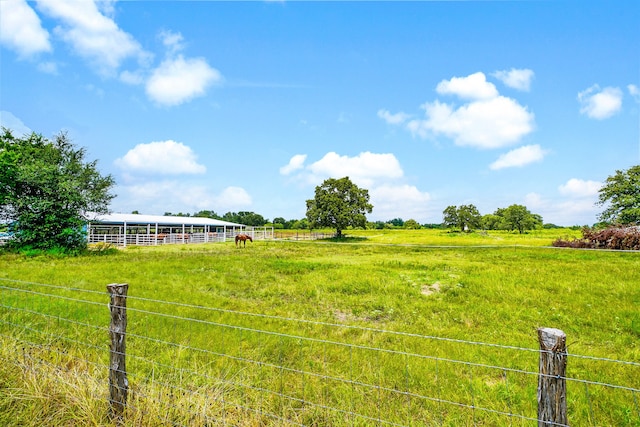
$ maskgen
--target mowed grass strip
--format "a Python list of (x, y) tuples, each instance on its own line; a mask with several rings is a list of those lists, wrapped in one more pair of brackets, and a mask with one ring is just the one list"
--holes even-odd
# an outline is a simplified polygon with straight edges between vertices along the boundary
[[(48, 317), (30, 315), (27, 311), (2, 309), (3, 361), (0, 376), (0, 396), (0, 419), (16, 418), (24, 425), (42, 425), (43, 419), (55, 418), (59, 424), (100, 425), (104, 420), (107, 388), (95, 392), (96, 369), (85, 369), (94, 382), (73, 384), (77, 388), (85, 384), (84, 396), (96, 396), (79, 403), (68, 402), (66, 410), (55, 409), (48, 394), (34, 393), (28, 370), (7, 362), (21, 358), (6, 349), (21, 347), (10, 340), (41, 340), (58, 354), (88, 362), (66, 363), (62, 366), (103, 366), (108, 353), (106, 330), (84, 324), (108, 326), (106, 283), (129, 283), (129, 368), (136, 404), (151, 416), (134, 425), (161, 425), (166, 422), (186, 425), (204, 424), (224, 416), (231, 425), (286, 425), (285, 420), (306, 425), (371, 425), (378, 418), (402, 425), (491, 425), (509, 423), (505, 416), (472, 408), (536, 417), (536, 377), (523, 372), (537, 372), (538, 353), (467, 343), (476, 342), (537, 349), (537, 327), (556, 327), (567, 332), (570, 353), (633, 362), (627, 365), (569, 356), (569, 377), (639, 389), (640, 282), (637, 253), (564, 250), (515, 244), (487, 247), (468, 247), (466, 235), (455, 233), (462, 246), (439, 248), (443, 235), (423, 232), (421, 244), (388, 244), (373, 230), (350, 243), (258, 241), (238, 249), (232, 243), (128, 248), (111, 255), (68, 258), (28, 257), (6, 254), (0, 257), (0, 278), (78, 289), (74, 291), (0, 281), (1, 286), (22, 287), (36, 293), (27, 294), (1, 289), (3, 305), (47, 313)], [(570, 420), (576, 425), (638, 425), (637, 393), (569, 381)], [(415, 239), (401, 232), (384, 234), (393, 242)], [(38, 293), (92, 301), (83, 304)], [(444, 338), (448, 340), (417, 338), (405, 334)], [(129, 415), (132, 420), (145, 419), (138, 413)], [(376, 330), (398, 331), (406, 335), (383, 333)], [(170, 402), (158, 396), (172, 394)]]

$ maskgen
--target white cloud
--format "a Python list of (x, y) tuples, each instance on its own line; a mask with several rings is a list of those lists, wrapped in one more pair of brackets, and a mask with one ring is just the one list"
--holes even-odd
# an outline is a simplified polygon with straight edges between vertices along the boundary
[(598, 194), (600, 189), (602, 188), (602, 183), (595, 181), (572, 178), (565, 183), (559, 186), (558, 189), (561, 194), (572, 197), (592, 197)]
[(19, 57), (26, 58), (44, 52), (50, 52), (52, 49), (49, 39), (49, 34), (42, 26), (39, 18), (33, 9), (29, 6), (25, 0), (2, 0), (0, 3), (0, 43), (4, 45), (18, 53)]
[(208, 186), (188, 182), (168, 181), (155, 181), (138, 183), (126, 186), (119, 186), (116, 190), (118, 197), (114, 201), (114, 205), (123, 211), (142, 210), (146, 212), (160, 214), (167, 211), (176, 212), (192, 212), (205, 209), (214, 210), (218, 212), (241, 210), (251, 206), (252, 200), (250, 196), (242, 187), (228, 187), (218, 194), (213, 193)]
[(199, 174), (207, 172), (205, 166), (197, 164), (196, 157), (191, 148), (181, 143), (170, 140), (167, 141), (155, 142), (144, 144), (140, 144), (127, 152), (123, 157), (116, 160), (115, 164), (128, 173), (145, 173), (169, 175), (186, 174)]
[(534, 162), (541, 161), (544, 157), (546, 153), (539, 145), (527, 145), (510, 151), (500, 156), (495, 162), (490, 165), (490, 169), (495, 170), (512, 167), (521, 167)]
[(619, 88), (609, 87), (602, 89), (597, 85), (595, 85), (579, 93), (577, 98), (581, 105), (580, 113), (585, 114), (590, 118), (601, 120), (611, 117), (620, 111), (622, 106), (622, 92)]
[(519, 90), (528, 92), (530, 89), (531, 82), (534, 76), (534, 72), (529, 69), (516, 69), (512, 68), (511, 70), (504, 70), (498, 71), (492, 74), (492, 75), (500, 80), (509, 87)]
[(7, 111), (0, 111), (0, 126), (11, 130), (14, 137), (21, 137), (24, 135), (31, 134), (32, 130), (24, 124), (21, 120), (11, 113)]
[(422, 192), (415, 187), (401, 182), (404, 174), (399, 162), (393, 154), (387, 153), (379, 153), (363, 152), (353, 157), (340, 155), (334, 152), (329, 152), (319, 160), (305, 167), (306, 155), (297, 155), (292, 158), (287, 166), (281, 168), (281, 173), (297, 171), (294, 177), (305, 185), (316, 185), (328, 178), (338, 179), (346, 176), (357, 185), (369, 191), (371, 202), (374, 206), (373, 217), (383, 220), (399, 217), (407, 219), (412, 218), (418, 221), (425, 221), (433, 212), (433, 208), (429, 203), (432, 197), (426, 192)]
[(544, 197), (537, 193), (528, 193), (524, 199), (524, 203), (531, 212), (539, 214), (543, 217), (545, 223), (552, 223), (563, 226), (584, 225), (593, 223), (596, 219), (598, 208), (593, 197), (580, 197), (558, 198)]
[(91, 62), (101, 74), (110, 75), (120, 66), (125, 59), (132, 57), (138, 58), (140, 62), (148, 59), (149, 54), (143, 51), (138, 42), (129, 34), (121, 30), (112, 19), (102, 14), (94, 1), (60, 0), (52, 1), (38, 2), (38, 8), (51, 17), (62, 21), (62, 25), (57, 26), (54, 31), (58, 36), (71, 45), (77, 54)]
[(170, 31), (162, 31), (159, 35), (164, 45), (167, 49), (167, 54), (171, 56), (184, 49), (184, 39), (181, 33), (177, 33)]
[(292, 157), (287, 165), (280, 168), (280, 174), (284, 175), (288, 175), (296, 170), (302, 169), (304, 167), (304, 163), (308, 155), (299, 154)]
[(404, 123), (407, 119), (411, 117), (410, 115), (402, 112), (397, 113), (393, 114), (388, 111), (389, 110), (380, 109), (377, 114), (379, 118), (383, 119), (387, 123), (393, 125), (398, 125)]
[(394, 218), (415, 219), (419, 221), (425, 221), (433, 209), (430, 205), (431, 197), (429, 193), (420, 191), (414, 186), (406, 185), (394, 185), (384, 184), (373, 188), (369, 191), (371, 203), (373, 204), (374, 208), (371, 215), (381, 220), (388, 220)]
[(437, 85), (436, 90), (439, 94), (449, 94), (456, 95), (464, 99), (478, 100), (494, 98), (499, 95), (495, 85), (486, 81), (486, 77), (484, 73), (478, 72), (465, 77), (454, 77), (450, 80), (443, 80)]
[(380, 179), (399, 178), (403, 176), (403, 172), (397, 159), (393, 154), (380, 154), (368, 152), (364, 152), (354, 157), (345, 156), (341, 156), (334, 152), (329, 152), (321, 159), (306, 168), (315, 176), (324, 177), (341, 178), (348, 175), (352, 181), (369, 187), (375, 180)]
[(533, 130), (534, 115), (511, 98), (499, 96), (494, 98), (471, 102), (455, 109), (450, 105), (436, 101), (424, 104), (425, 118), (418, 120), (411, 120), (406, 127), (415, 135), (425, 138), (432, 134), (442, 134), (454, 140), (456, 145), (483, 148), (498, 148), (510, 145), (517, 142)]
[(218, 209), (223, 210), (234, 210), (252, 205), (252, 198), (243, 188), (231, 186), (224, 189), (220, 195), (214, 197), (213, 205)]
[(544, 200), (540, 194), (534, 192), (532, 193), (528, 193), (525, 197), (525, 206), (530, 210), (536, 211), (534, 210), (538, 209), (543, 208), (547, 206), (547, 202)]
[(151, 99), (161, 105), (170, 106), (178, 105), (195, 97), (202, 96), (210, 85), (222, 81), (221, 74), (215, 69), (210, 67), (203, 58), (185, 59), (181, 54), (175, 58), (171, 58), (163, 61), (157, 69), (155, 69), (146, 84), (146, 93)]
[[(424, 139), (441, 135), (453, 140), (456, 145), (474, 147), (484, 149), (500, 148), (517, 143), (534, 129), (534, 114), (515, 100), (499, 94), (495, 86), (486, 80), (484, 73), (480, 72), (464, 77), (454, 77), (449, 80), (443, 80), (436, 87), (437, 92), (442, 95), (452, 94), (469, 101), (460, 106), (439, 101), (425, 102), (421, 107), (425, 112), (425, 117), (409, 120), (410, 116), (404, 113), (391, 114), (388, 110), (380, 109), (377, 115), (390, 124), (404, 124), (413, 135)], [(512, 70), (514, 75), (523, 70)]]

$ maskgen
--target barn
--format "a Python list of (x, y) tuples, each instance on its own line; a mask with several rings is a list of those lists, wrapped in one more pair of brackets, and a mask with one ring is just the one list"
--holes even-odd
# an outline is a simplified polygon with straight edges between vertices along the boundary
[(89, 244), (102, 243), (107, 243), (125, 247), (129, 245), (158, 245), (162, 244), (223, 242), (229, 239), (234, 239), (236, 234), (245, 233), (256, 239), (273, 238), (273, 230), (266, 227), (251, 227), (245, 225), (209, 218), (134, 214), (113, 213), (109, 214), (88, 214), (87, 236)]

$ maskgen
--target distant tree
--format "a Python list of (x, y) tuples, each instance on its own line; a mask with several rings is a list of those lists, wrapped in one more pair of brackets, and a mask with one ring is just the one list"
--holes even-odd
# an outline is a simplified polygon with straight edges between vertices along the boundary
[(410, 219), (405, 222), (404, 223), (404, 228), (407, 229), (420, 229), (421, 227), (419, 223), (415, 220), (414, 219)]
[(299, 220), (291, 220), (293, 221), (290, 228), (293, 229), (308, 229), (308, 220), (305, 218), (303, 218)]
[(339, 179), (329, 178), (315, 188), (315, 197), (306, 201), (307, 211), (306, 215), (310, 228), (329, 227), (335, 229), (337, 237), (342, 237), (342, 231), (349, 227), (366, 227), (366, 213), (371, 213), (373, 206), (369, 202), (369, 195), (368, 190), (359, 188), (347, 177)]
[(213, 219), (222, 219), (222, 217), (218, 215), (215, 211), (209, 210), (202, 210), (193, 214), (194, 217), (208, 218)]
[(139, 214), (141, 213), (137, 210), (134, 210), (130, 213), (133, 214)]
[(233, 212), (228, 212), (223, 215), (222, 220), (252, 226), (264, 226), (267, 222), (263, 216), (253, 212), (241, 211), (237, 213)]
[(497, 210), (495, 215), (502, 216), (505, 227), (510, 231), (518, 230), (520, 234), (527, 230), (531, 230), (543, 226), (542, 216), (536, 214), (532, 214), (525, 206), (515, 204), (506, 208)]
[(460, 207), (452, 206), (448, 206), (443, 212), (443, 223), (448, 227), (453, 228), (458, 227), (462, 231), (470, 231), (481, 226), (481, 216), (477, 208), (472, 204), (467, 205), (461, 205)]
[(109, 204), (114, 196), (110, 192), (116, 181), (109, 175), (102, 176), (97, 169), (97, 161), (85, 161), (86, 149), (75, 147), (64, 132), (59, 134), (51, 141), (35, 133), (19, 138), (14, 137), (9, 129), (3, 128), (0, 137), (0, 217), (11, 224), (16, 236), (12, 244), (19, 248), (51, 249), (59, 248), (65, 251), (74, 251), (86, 248), (86, 236), (83, 228), (86, 223), (84, 215), (88, 212), (107, 213)]
[(544, 229), (554, 229), (563, 228), (555, 224), (551, 223), (545, 223), (543, 226)]
[(275, 218), (274, 218), (273, 222), (274, 226), (275, 224), (279, 224), (282, 226), (279, 228), (287, 228), (284, 226), (288, 223), (287, 222), (283, 217), (277, 217)]
[(598, 216), (601, 221), (625, 225), (640, 224), (640, 165), (636, 165), (626, 170), (616, 170), (615, 174), (608, 177), (599, 192), (598, 206), (607, 206), (605, 210)]
[(400, 228), (404, 226), (404, 220), (403, 222), (402, 218), (395, 218), (391, 220), (390, 219), (389, 223), (396, 227)]
[(429, 229), (438, 229), (443, 228), (443, 224), (437, 223), (425, 223), (421, 225), (422, 228)]

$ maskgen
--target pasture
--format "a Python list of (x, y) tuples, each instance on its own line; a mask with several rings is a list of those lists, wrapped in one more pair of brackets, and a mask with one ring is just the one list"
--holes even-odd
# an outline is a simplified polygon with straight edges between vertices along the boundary
[[(525, 235), (506, 233), (449, 233), (439, 230), (349, 230), (347, 242), (254, 241), (243, 248), (229, 243), (132, 247), (109, 254), (65, 258), (4, 254), (0, 256), (0, 424), (39, 425), (108, 425), (106, 371), (109, 338), (101, 329), (83, 327), (86, 323), (108, 326), (106, 284), (127, 282), (130, 286), (129, 343), (133, 409), (127, 425), (204, 425), (203, 419), (212, 425), (535, 425), (536, 386), (538, 326), (560, 328), (567, 334), (569, 356), (568, 377), (581, 379), (568, 384), (569, 422), (573, 425), (640, 425), (640, 337), (640, 254), (548, 248), (555, 238), (580, 235), (572, 230), (547, 230)], [(25, 350), (24, 342), (43, 341), (35, 350)], [(73, 305), (75, 299), (91, 300), (83, 305)], [(239, 383), (245, 385), (241, 393), (231, 385)]]

